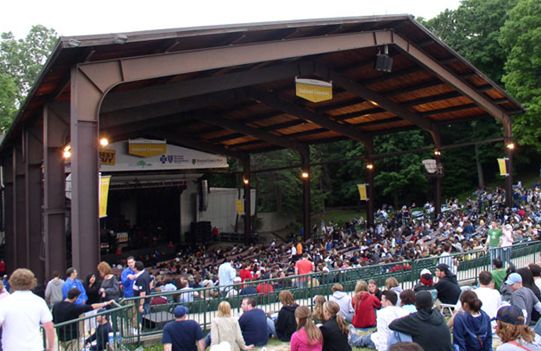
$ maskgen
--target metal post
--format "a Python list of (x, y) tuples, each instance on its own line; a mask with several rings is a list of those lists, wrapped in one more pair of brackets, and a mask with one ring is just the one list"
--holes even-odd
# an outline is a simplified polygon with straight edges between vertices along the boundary
[(436, 219), (441, 211), (442, 184), (443, 174), (443, 167), (441, 159), (441, 138), (438, 130), (433, 127), (431, 134), (433, 139), (434, 147), (434, 155), (436, 162), (437, 169), (435, 175), (434, 201), (434, 213)]
[(16, 258), (16, 238), (14, 230), (14, 198), (13, 169), (13, 163), (10, 157), (3, 160), (2, 166), (3, 172), (2, 170), (4, 189), (4, 204), (5, 248), (6, 270), (10, 273), (14, 271), (17, 267)]
[(250, 172), (250, 156), (248, 155), (242, 160), (243, 168), (243, 177), (242, 177), (244, 192), (244, 213), (245, 211), (244, 220), (244, 240), (247, 244), (252, 238), (252, 232), (251, 209), (251, 195)]
[(17, 266), (13, 268), (18, 268), (22, 267), (27, 268), (29, 267), (29, 251), (27, 234), (26, 229), (26, 216), (25, 212), (26, 208), (25, 180), (24, 155), (24, 132), (21, 139), (16, 144), (13, 149), (13, 170), (13, 202), (14, 206), (13, 211), (14, 230), (15, 242), (15, 251), (16, 257), (15, 262)]
[(504, 146), (507, 158), (508, 158), (507, 167), (507, 172), (508, 174), (505, 181), (506, 201), (506, 207), (513, 207), (513, 190), (512, 186), (513, 182), (513, 164), (512, 159), (513, 155), (514, 145), (512, 137), (512, 125), (510, 117), (505, 116), (502, 121), (503, 125), (504, 135)]
[(366, 154), (366, 172), (367, 194), (367, 229), (374, 226), (374, 168), (374, 164), (372, 159), (373, 151), (373, 139), (369, 139), (365, 144)]
[(85, 75), (76, 68), (73, 68), (71, 74), (71, 114), (70, 118), (72, 199), (71, 200), (72, 238), (72, 265), (84, 275), (95, 271), (97, 265), (100, 260), (98, 186), (98, 112), (99, 104), (102, 94)]
[(310, 177), (310, 156), (308, 146), (301, 154), (301, 179), (303, 187), (303, 204), (302, 208), (303, 232), (304, 239), (308, 239), (311, 235), (310, 203), (311, 192)]
[(26, 176), (25, 179), (25, 191), (26, 237), (28, 241), (29, 257), (28, 256), (29, 265), (29, 269), (33, 271), (39, 284), (45, 283), (44, 257), (43, 252), (41, 222), (40, 216), (42, 208), (41, 174), (42, 145), (41, 140), (37, 138), (41, 131), (39, 127), (30, 129), (24, 129), (24, 135), (26, 155), (24, 164)]
[(63, 149), (65, 145), (65, 139), (68, 133), (68, 126), (53, 108), (45, 106), (43, 110), (43, 157), (44, 171), (43, 176), (44, 180), (43, 199), (43, 231), (45, 270), (45, 276), (47, 279), (51, 278), (54, 271), (62, 272), (66, 269), (67, 261), (66, 231), (65, 218), (65, 178), (66, 178), (64, 161), (62, 157)]

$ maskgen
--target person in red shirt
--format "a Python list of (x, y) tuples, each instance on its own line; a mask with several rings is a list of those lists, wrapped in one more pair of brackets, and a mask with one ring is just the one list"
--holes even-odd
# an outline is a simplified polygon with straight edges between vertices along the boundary
[(262, 279), (266, 280), (264, 281), (263, 281), (257, 285), (256, 289), (258, 294), (266, 295), (271, 293), (274, 292), (274, 288), (267, 279), (270, 279), (270, 274), (266, 273), (262, 275)]
[(246, 263), (243, 263), (241, 268), (239, 272), (239, 277), (240, 277), (242, 282), (248, 280), (248, 281), (253, 279), (253, 277), (251, 269), (252, 268), (250, 263), (244, 262)]
[[(302, 259), (298, 260), (295, 265), (295, 275), (304, 275), (312, 273), (314, 270), (314, 263), (309, 260), (308, 258), (308, 254), (304, 253)], [(297, 278), (298, 287), (306, 287), (309, 280), (309, 278), (307, 277), (301, 277)]]
[(370, 328), (376, 326), (376, 314), (375, 309), (379, 309), (381, 307), (381, 303), (379, 299), (373, 295), (368, 292), (368, 284), (362, 280), (358, 282), (355, 290), (359, 291), (358, 298), (355, 304), (355, 310), (354, 315), (352, 321), (352, 325), (356, 328)]

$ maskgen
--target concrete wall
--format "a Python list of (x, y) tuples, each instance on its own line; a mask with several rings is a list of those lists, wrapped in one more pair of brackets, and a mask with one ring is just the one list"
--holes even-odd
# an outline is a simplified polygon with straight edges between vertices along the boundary
[(262, 219), (263, 225), (259, 230), (261, 232), (266, 232), (277, 231), (285, 228), (290, 223), (295, 221), (295, 216), (291, 215), (287, 215), (279, 214), (275, 212), (258, 212), (258, 218)]

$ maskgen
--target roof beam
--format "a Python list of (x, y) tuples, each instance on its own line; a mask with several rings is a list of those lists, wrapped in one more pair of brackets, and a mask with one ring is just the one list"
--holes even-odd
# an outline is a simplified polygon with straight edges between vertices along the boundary
[(339, 123), (332, 120), (329, 116), (316, 113), (287, 101), (278, 98), (272, 94), (262, 92), (251, 89), (248, 93), (252, 98), (268, 106), (311, 122), (332, 131), (334, 131), (356, 141), (366, 143), (369, 138), (360, 131), (355, 129), (352, 125)]
[(291, 139), (266, 132), (256, 128), (250, 127), (242, 123), (230, 119), (226, 119), (211, 115), (207, 113), (197, 113), (195, 119), (202, 119), (207, 123), (213, 124), (235, 132), (240, 132), (246, 135), (266, 141), (268, 143), (299, 151), (305, 150), (307, 146), (304, 144)]
[(395, 114), (402, 118), (411, 122), (431, 133), (435, 132), (431, 121), (422, 117), (422, 116), (396, 103), (387, 97), (367, 88), (360, 84), (346, 77), (341, 75), (333, 70), (319, 64), (316, 69), (318, 75), (323, 76), (326, 74), (330, 74), (334, 83), (348, 91), (356, 94), (366, 99), (374, 101), (386, 110)]

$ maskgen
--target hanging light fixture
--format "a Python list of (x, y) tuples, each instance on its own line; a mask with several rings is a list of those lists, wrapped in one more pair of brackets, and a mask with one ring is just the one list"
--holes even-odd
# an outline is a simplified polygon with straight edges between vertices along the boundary
[(388, 50), (388, 46), (386, 44), (383, 48), (383, 51), (380, 47), (376, 56), (375, 66), (374, 64), (374, 66), (377, 71), (386, 72), (388, 73), (392, 71), (393, 59), (393, 58), (389, 56)]

